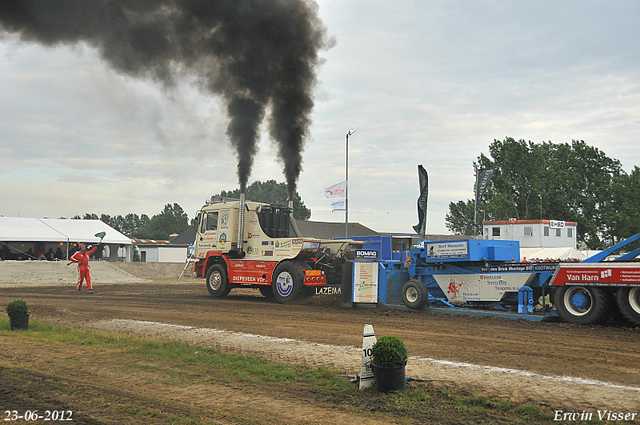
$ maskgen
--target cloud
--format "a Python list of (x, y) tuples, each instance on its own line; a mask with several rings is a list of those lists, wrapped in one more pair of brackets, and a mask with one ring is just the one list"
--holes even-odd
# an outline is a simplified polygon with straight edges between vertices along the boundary
[[(423, 164), (429, 173), (430, 186), (427, 231), (447, 233), (443, 222), (449, 203), (473, 198), (473, 162), (496, 139), (511, 138), (562, 143), (580, 138), (620, 161), (627, 172), (640, 163), (640, 63), (639, 28), (640, 6), (634, 1), (607, 3), (593, 1), (535, 2), (479, 1), (387, 2), (319, 0), (319, 13), (337, 44), (320, 55), (325, 61), (319, 68), (310, 136), (306, 141), (298, 189), (314, 220), (344, 221), (344, 213), (332, 213), (322, 188), (345, 179), (345, 133), (351, 128), (358, 129), (349, 141), (349, 218), (381, 231), (410, 232), (417, 222), (418, 164)], [(220, 99), (203, 95), (187, 78), (169, 90), (154, 82), (121, 76), (105, 66), (87, 46), (44, 48), (7, 39), (0, 41), (0, 80), (4, 91), (0, 101), (0, 182), (8, 202), (0, 205), (0, 215), (69, 216), (86, 212), (117, 214), (136, 213), (157, 214), (166, 203), (178, 202), (191, 215), (212, 194), (237, 188), (236, 156), (225, 133), (228, 122)], [(284, 181), (282, 164), (276, 160), (276, 147), (263, 130), (250, 181), (274, 179)], [(100, 182), (87, 191), (87, 184), (74, 184), (74, 176), (92, 176)]]

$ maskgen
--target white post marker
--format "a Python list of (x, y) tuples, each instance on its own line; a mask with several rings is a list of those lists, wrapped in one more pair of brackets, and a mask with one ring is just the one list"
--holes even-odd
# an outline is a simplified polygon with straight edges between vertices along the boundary
[(377, 342), (375, 335), (374, 330), (372, 325), (364, 325), (362, 355), (359, 389), (361, 390), (372, 387), (374, 385), (375, 381), (371, 365), (372, 359), (372, 346)]

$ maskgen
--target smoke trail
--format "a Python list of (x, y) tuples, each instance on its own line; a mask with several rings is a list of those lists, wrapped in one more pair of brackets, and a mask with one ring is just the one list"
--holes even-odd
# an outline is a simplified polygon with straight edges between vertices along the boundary
[(325, 27), (319, 18), (317, 5), (309, 0), (70, 0), (0, 0), (0, 31), (17, 34), (21, 40), (51, 46), (83, 42), (95, 48), (107, 64), (119, 72), (139, 78), (151, 78), (171, 87), (184, 72), (196, 75), (203, 90), (224, 97), (229, 118), (227, 134), (236, 151), (238, 161), (237, 172), (241, 191), (245, 190), (257, 150), (260, 123), (267, 117), (270, 135), (278, 145), (278, 155), (283, 164), (290, 198), (294, 195), (298, 178), (302, 168), (302, 152), (311, 122), (310, 116), (313, 106), (312, 91), (316, 83), (316, 68), (320, 62), (318, 51), (330, 47)]

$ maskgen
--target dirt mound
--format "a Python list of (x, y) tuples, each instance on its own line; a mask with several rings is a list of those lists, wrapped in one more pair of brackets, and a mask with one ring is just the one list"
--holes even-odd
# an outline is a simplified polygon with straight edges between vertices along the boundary
[[(0, 287), (52, 286), (59, 285), (75, 285), (78, 277), (77, 266), (73, 264), (68, 266), (66, 261), (0, 261)], [(90, 261), (92, 284), (143, 282), (143, 278), (139, 278), (124, 270), (115, 266), (117, 264), (104, 261)]]
[[(195, 277), (191, 264), (185, 271), (185, 263), (128, 263), (97, 261), (90, 262), (92, 282), (96, 284), (126, 283), (173, 280), (178, 279), (184, 270), (181, 281), (193, 281)], [(67, 266), (67, 261), (0, 261), (0, 287), (74, 285), (77, 280), (77, 266), (73, 265)]]

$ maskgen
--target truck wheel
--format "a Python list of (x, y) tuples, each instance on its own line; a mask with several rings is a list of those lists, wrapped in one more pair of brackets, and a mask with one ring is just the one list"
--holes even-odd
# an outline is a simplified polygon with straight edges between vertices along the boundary
[(625, 318), (636, 325), (640, 325), (640, 287), (633, 287), (631, 288), (618, 288), (617, 293), (617, 304), (620, 311)]
[(564, 286), (555, 290), (554, 297), (554, 305), (559, 315), (569, 322), (588, 325), (604, 323), (610, 317), (611, 298), (603, 289), (578, 286)]
[(426, 304), (428, 300), (428, 291), (424, 283), (418, 280), (414, 279), (410, 279), (403, 285), (402, 292), (402, 298), (403, 302), (408, 308), (417, 310), (422, 308)]
[(208, 269), (206, 276), (206, 285), (208, 290), (213, 297), (220, 298), (225, 297), (229, 293), (231, 288), (228, 280), (226, 270), (220, 264), (215, 264)]
[(304, 291), (303, 280), (304, 273), (303, 271), (304, 263), (287, 261), (279, 264), (274, 271), (272, 283), (273, 289), (273, 293), (277, 302), (282, 303), (287, 303), (298, 299)]
[(260, 286), (259, 289), (261, 295), (267, 298), (272, 298), (274, 297), (274, 293), (272, 287), (273, 286)]

